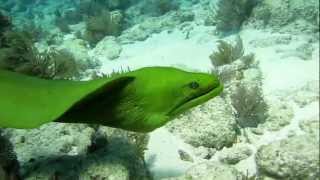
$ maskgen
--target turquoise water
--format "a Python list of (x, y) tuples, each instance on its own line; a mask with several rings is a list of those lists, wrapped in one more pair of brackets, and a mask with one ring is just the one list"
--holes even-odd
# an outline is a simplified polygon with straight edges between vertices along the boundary
[[(275, 0), (69, 0), (62, 1), (48, 0), (0, 0), (0, 180), (15, 179), (117, 180), (164, 179), (224, 180), (235, 179), (306, 179), (310, 180), (319, 179), (319, 0), (304, 1), (298, 0), (279, 1)], [(81, 86), (66, 88), (38, 85), (39, 82), (57, 82), (78, 83), (82, 81), (91, 82), (101, 78), (114, 78), (113, 83), (102, 86), (108, 90), (100, 90), (100, 85), (92, 83), (87, 90)], [(207, 77), (218, 77), (224, 89), (218, 96), (199, 101), (199, 97), (203, 97), (216, 86), (191, 73), (202, 73)], [(170, 121), (149, 132), (139, 133), (126, 130), (139, 129), (143, 126), (150, 127), (148, 117), (153, 125), (163, 119)], [(170, 71), (155, 73), (155, 66), (175, 68), (187, 72), (184, 78)], [(162, 111), (187, 106), (179, 116), (167, 118)], [(70, 121), (83, 123), (59, 123), (50, 121), (63, 121), (49, 112), (61, 112), (63, 116), (72, 117)], [(137, 72), (146, 67), (151, 68), (150, 72), (132, 76), (129, 72)], [(100, 122), (100, 116), (114, 121), (106, 124)], [(29, 75), (36, 79), (22, 85), (16, 82), (26, 82)], [(27, 129), (35, 122), (50, 122)], [(40, 89), (44, 89), (49, 95), (42, 95)], [(63, 107), (59, 105), (70, 103), (72, 107)], [(119, 119), (126, 119), (125, 123), (118, 123)], [(9, 70), (15, 75), (6, 75)], [(43, 117), (54, 117), (49, 120)]]

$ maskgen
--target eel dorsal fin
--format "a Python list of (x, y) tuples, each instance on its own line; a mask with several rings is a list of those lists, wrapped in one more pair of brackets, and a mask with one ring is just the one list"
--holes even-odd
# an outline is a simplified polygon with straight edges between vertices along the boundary
[[(121, 90), (127, 86), (131, 82), (136, 78), (129, 76), (121, 77), (112, 80), (103, 85), (94, 91), (88, 94), (78, 101), (63, 113), (55, 122), (74, 123), (95, 123), (97, 118), (104, 116), (109, 113), (113, 106), (115, 106), (118, 98), (121, 98)], [(109, 116), (113, 116), (110, 113)]]

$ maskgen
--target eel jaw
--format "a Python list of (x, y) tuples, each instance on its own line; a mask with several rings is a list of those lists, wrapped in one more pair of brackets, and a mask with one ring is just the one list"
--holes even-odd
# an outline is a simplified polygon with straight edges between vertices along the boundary
[(178, 115), (191, 108), (201, 104), (207, 101), (220, 94), (220, 91), (221, 93), (223, 89), (223, 85), (221, 84), (218, 85), (220, 86), (214, 87), (203, 93), (195, 97), (185, 99), (177, 105), (170, 111), (169, 110), (168, 116), (174, 117)]

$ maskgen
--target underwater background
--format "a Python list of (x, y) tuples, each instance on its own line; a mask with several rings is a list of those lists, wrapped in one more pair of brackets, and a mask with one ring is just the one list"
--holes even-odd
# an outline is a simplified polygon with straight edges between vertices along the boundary
[(38, 128), (29, 130), (13, 129), (0, 129), (0, 180), (13, 179), (39, 180), (147, 180), (151, 179), (184, 180), (246, 180), (253, 179), (274, 180), (279, 179), (302, 180), (315, 180), (320, 178), (319, 159), (319, 0), (137, 0), (0, 0), (0, 68), (47, 79), (62, 79), (89, 80), (102, 76), (150, 66), (171, 66), (189, 71), (213, 73), (218, 74), (224, 85), (224, 90), (221, 95), (187, 112), (160, 128), (150, 133), (136, 133), (97, 125), (49, 123)]

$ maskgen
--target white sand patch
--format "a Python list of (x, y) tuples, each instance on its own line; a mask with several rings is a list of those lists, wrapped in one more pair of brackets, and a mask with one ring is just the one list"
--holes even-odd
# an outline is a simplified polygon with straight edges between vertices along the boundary
[(145, 41), (132, 44), (124, 45), (123, 50), (118, 59), (111, 61), (107, 59), (100, 58), (99, 60), (103, 62), (102, 72), (106, 73), (110, 73), (114, 70), (121, 69), (121, 68), (126, 69), (128, 67), (133, 70), (143, 67), (154, 66), (170, 66), (179, 67), (188, 70), (209, 71), (212, 66), (209, 57), (210, 53), (212, 52), (214, 41), (205, 44), (201, 44), (195, 39), (185, 39), (185, 34), (178, 31), (176, 31), (169, 34), (165, 32), (155, 35)]
[(247, 43), (253, 40), (266, 39), (273, 36), (284, 36), (287, 34), (272, 34), (268, 32), (261, 31), (255, 30), (246, 30), (241, 33), (241, 37), (243, 38), (246, 50), (255, 53), (256, 57), (260, 63), (260, 67), (263, 73), (264, 80), (263, 85), (265, 94), (271, 94), (276, 91), (289, 90), (293, 88), (302, 87), (306, 82), (315, 81), (319, 80), (319, 46), (316, 46), (312, 56), (309, 60), (303, 60), (298, 57), (293, 56), (283, 57), (281, 53), (279, 53), (279, 48), (283, 51), (287, 50), (290, 51), (294, 50), (300, 45), (308, 41), (305, 36), (297, 37), (293, 37), (294, 40), (288, 44), (273, 45), (268, 47), (262, 48), (256, 48)]
[(261, 65), (264, 76), (264, 86), (267, 94), (271, 93), (274, 91), (290, 89), (300, 87), (309, 81), (316, 81), (319, 73), (318, 69), (319, 63), (316, 61), (304, 61), (297, 59), (289, 59), (279, 61), (275, 61), (265, 62), (269, 60), (265, 59), (261, 60)]
[(146, 162), (150, 169), (149, 169), (153, 175), (155, 179), (160, 179), (166, 177), (172, 177), (181, 175), (194, 163), (183, 161), (179, 157), (178, 151), (182, 149), (186, 150), (190, 149), (190, 145), (185, 144), (182, 140), (176, 137), (164, 128), (159, 128), (150, 134), (150, 139), (148, 149), (145, 154), (145, 158)]

